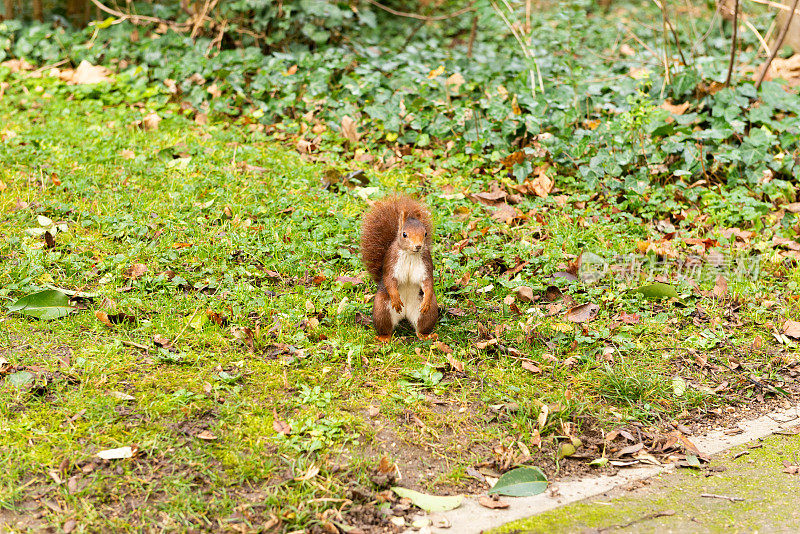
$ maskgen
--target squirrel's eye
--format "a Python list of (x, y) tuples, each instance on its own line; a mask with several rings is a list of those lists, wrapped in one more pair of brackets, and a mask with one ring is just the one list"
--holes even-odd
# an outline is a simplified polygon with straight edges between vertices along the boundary
[(407, 238), (408, 237), (406, 232), (403, 232), (403, 238)]
[(426, 238), (428, 234), (427, 232), (427, 230), (424, 235), (425, 235)]

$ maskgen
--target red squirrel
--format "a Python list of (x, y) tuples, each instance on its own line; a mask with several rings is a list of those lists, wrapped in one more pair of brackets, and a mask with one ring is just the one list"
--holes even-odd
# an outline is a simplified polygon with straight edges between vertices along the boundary
[(373, 322), (379, 342), (388, 342), (396, 325), (404, 319), (411, 323), (420, 339), (427, 339), (435, 336), (432, 332), (439, 316), (439, 311), (434, 289), (433, 274), (434, 270), (431, 252), (431, 240), (433, 232), (430, 213), (424, 205), (406, 196), (394, 196), (375, 203), (363, 218), (361, 249), (363, 263), (378, 286), (373, 305)]

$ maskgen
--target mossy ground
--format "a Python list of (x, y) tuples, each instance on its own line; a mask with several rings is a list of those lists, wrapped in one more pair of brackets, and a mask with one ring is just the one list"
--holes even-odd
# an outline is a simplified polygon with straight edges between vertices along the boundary
[[(713, 459), (712, 465), (725, 467), (721, 473), (687, 469), (659, 476), (640, 489), (617, 492), (613, 498), (603, 496), (552, 511), (493, 530), (492, 534), (601, 532), (662, 533), (697, 532), (707, 533), (780, 532), (787, 533), (800, 531), (800, 512), (797, 508), (796, 496), (800, 488), (799, 475), (785, 473), (783, 461), (796, 466), (800, 460), (800, 437), (775, 435), (745, 446), (737, 447)], [(701, 497), (704, 493), (741, 500)]]
[[(486, 191), (488, 178), (456, 172), (421, 174), (399, 168), (382, 174), (365, 166), (370, 188), (323, 188), (325, 171), (357, 168), (349, 154), (332, 155), (326, 164), (310, 160), (242, 124), (216, 122), (202, 127), (185, 118), (159, 89), (138, 88), (141, 104), (121, 87), (90, 90), (70, 88), (48, 77), (24, 81), (3, 71), (12, 84), (0, 101), (0, 238), (0, 297), (4, 306), (47, 285), (98, 293), (77, 313), (51, 322), (0, 312), (0, 430), (0, 523), (16, 529), (76, 526), (85, 531), (306, 528), (332, 523), (369, 525), (372, 518), (351, 513), (354, 506), (375, 501), (374, 468), (382, 454), (397, 462), (404, 486), (447, 493), (479, 489), (465, 473), (466, 467), (504, 457), (535, 463), (554, 474), (554, 436), (568, 431), (579, 435), (638, 421), (648, 426), (761, 394), (737, 373), (711, 375), (684, 349), (695, 349), (714, 363), (736, 356), (719, 338), (748, 348), (746, 366), (766, 379), (780, 379), (787, 348), (772, 341), (772, 332), (787, 317), (798, 318), (797, 269), (767, 262), (759, 279), (729, 280), (732, 298), (716, 299), (680, 285), (685, 302), (648, 301), (628, 290), (645, 282), (608, 277), (599, 286), (548, 278), (583, 251), (637, 255), (637, 242), (661, 236), (647, 216), (621, 211), (601, 196), (528, 196), (516, 207), (532, 216), (513, 226), (489, 217), (492, 211), (460, 194)], [(437, 295), (445, 311), (436, 331), (465, 369), (456, 372), (439, 348), (403, 332), (388, 346), (377, 345), (368, 323), (372, 285), (337, 281), (337, 277), (363, 277), (358, 255), (359, 218), (372, 199), (396, 189), (427, 200), (436, 216)], [(577, 303), (594, 302), (601, 307), (597, 319), (580, 326), (564, 319), (564, 309), (543, 300), (546, 287), (557, 285)], [(39, 214), (68, 225), (51, 246), (26, 230), (39, 227)], [(138, 446), (135, 459), (108, 462), (94, 458), (99, 449)], [(684, 237), (720, 239), (725, 250), (724, 226), (686, 227)], [(534, 303), (506, 300), (520, 284), (531, 286), (541, 299)], [(156, 131), (131, 126), (155, 108), (164, 119)], [(7, 378), (20, 371), (32, 372), (36, 380), (17, 388)], [(686, 378), (689, 388), (679, 396), (671, 383), (676, 373)], [(768, 231), (747, 246), (769, 249)], [(710, 392), (724, 377), (730, 382), (724, 396)], [(119, 321), (108, 327), (95, 313), (102, 310)], [(621, 312), (640, 316), (632, 325), (619, 321)], [(530, 263), (509, 277), (518, 257)], [(524, 369), (519, 358), (528, 358), (540, 371)], [(282, 421), (292, 427), (288, 437), (278, 434)], [(561, 461), (562, 473), (582, 461)], [(714, 280), (701, 280), (702, 291), (710, 291)], [(538, 433), (545, 437), (541, 452), (534, 444)]]

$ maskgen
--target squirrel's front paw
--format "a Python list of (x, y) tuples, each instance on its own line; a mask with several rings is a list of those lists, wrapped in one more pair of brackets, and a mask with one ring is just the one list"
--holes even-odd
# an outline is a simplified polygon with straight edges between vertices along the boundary
[(403, 307), (403, 305), (402, 300), (398, 297), (394, 298), (391, 298), (391, 304), (395, 311), (398, 312), (402, 311)]

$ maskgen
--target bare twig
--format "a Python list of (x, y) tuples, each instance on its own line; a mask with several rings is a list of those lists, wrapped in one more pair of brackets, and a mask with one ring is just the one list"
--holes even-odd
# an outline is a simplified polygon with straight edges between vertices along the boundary
[(695, 50), (702, 42), (706, 40), (713, 30), (718, 16), (719, 16), (719, 8), (714, 13), (708, 29), (693, 45), (690, 51), (693, 55)]
[(752, 24), (748, 20), (743, 20), (744, 24), (753, 32), (759, 41), (762, 47), (768, 56), (772, 53), (769, 46), (765, 39)]
[(391, 14), (407, 18), (411, 18), (428, 22), (439, 21), (457, 17), (468, 12), (474, 11), (474, 6), (475, 0), (471, 2), (465, 7), (449, 14), (436, 16), (425, 16), (414, 13), (397, 11), (375, 0), (365, 0), (369, 3)]
[(175, 23), (166, 19), (155, 17), (125, 13), (107, 7), (98, 0), (90, 0), (98, 9), (104, 12), (120, 18), (129, 20), (134, 24), (150, 23), (161, 24), (165, 24), (174, 28), (188, 29), (189, 25), (188, 23)]
[(787, 11), (792, 10), (796, 14), (800, 15), (800, 10), (797, 10), (796, 7), (790, 8), (783, 4), (776, 2), (768, 0), (750, 0), (750, 1), (782, 10)]
[(478, 22), (479, 18), (477, 14), (473, 16), (468, 44), (467, 55), (468, 58), (472, 58), (473, 50), (474, 43), (476, 38)]
[(772, 51), (763, 68), (755, 85), (755, 88), (758, 89), (763, 81), (767, 73), (772, 62), (780, 49), (792, 22), (799, 0), (794, 0), (791, 9), (783, 27), (775, 43), (774, 49)]
[(683, 65), (687, 65), (686, 59), (683, 54), (681, 44), (675, 28), (670, 21), (666, 7), (666, 2), (663, 3), (658, 0), (653, 0), (654, 3), (660, 8), (662, 12), (662, 16), (667, 28), (669, 29), (672, 35), (675, 42), (677, 51), (681, 59)]
[(734, 12), (733, 27), (731, 47), (730, 57), (728, 69), (725, 84), (727, 88), (730, 84), (733, 67), (735, 62), (735, 58), (737, 47), (738, 13), (739, 15), (739, 0), (734, 0)]
[(598, 529), (597, 532), (600, 533), (605, 533), (617, 529), (623, 529), (631, 526), (638, 523), (658, 518), (665, 517), (669, 517), (675, 515), (676, 512), (673, 510), (666, 510), (664, 511), (658, 512), (646, 515), (640, 518), (631, 521), (625, 524), (615, 525)]
[(713, 498), (717, 499), (728, 500), (731, 502), (741, 502), (745, 500), (745, 499), (738, 497), (734, 497), (723, 495), (707, 493), (703, 493), (700, 497), (707, 498)]

